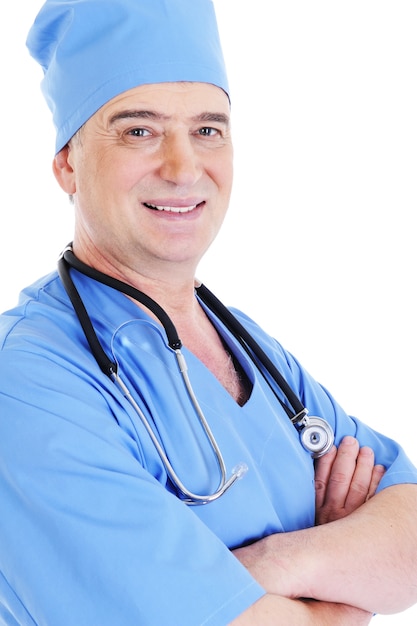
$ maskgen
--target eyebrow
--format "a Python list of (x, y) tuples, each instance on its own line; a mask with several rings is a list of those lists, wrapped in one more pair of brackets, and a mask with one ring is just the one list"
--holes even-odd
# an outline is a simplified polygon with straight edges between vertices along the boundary
[[(126, 119), (153, 120), (156, 121), (166, 121), (171, 119), (171, 117), (159, 112), (151, 110), (145, 110), (127, 109), (114, 114), (109, 121), (110, 126), (115, 125), (118, 121)], [(203, 122), (214, 122), (223, 124), (226, 126), (230, 126), (230, 119), (228, 115), (220, 112), (214, 112), (206, 111), (195, 116), (191, 117), (191, 121), (196, 123)]]

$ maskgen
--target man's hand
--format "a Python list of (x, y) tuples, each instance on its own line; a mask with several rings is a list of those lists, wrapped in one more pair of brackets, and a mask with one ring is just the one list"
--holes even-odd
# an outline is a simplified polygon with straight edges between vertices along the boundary
[(385, 472), (385, 468), (380, 465), (374, 465), (374, 454), (371, 448), (367, 447), (359, 448), (359, 443), (354, 437), (348, 436), (343, 439), (338, 448), (334, 447), (325, 455), (316, 461), (315, 470), (316, 504), (316, 525), (323, 524), (343, 518), (351, 513), (374, 495), (381, 479)]

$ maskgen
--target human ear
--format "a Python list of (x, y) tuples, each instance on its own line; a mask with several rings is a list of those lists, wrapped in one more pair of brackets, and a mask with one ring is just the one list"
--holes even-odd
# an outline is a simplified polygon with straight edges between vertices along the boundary
[(72, 195), (76, 192), (75, 173), (71, 164), (71, 160), (69, 157), (71, 149), (68, 143), (55, 155), (53, 162), (53, 172), (57, 181), (63, 190), (70, 195)]

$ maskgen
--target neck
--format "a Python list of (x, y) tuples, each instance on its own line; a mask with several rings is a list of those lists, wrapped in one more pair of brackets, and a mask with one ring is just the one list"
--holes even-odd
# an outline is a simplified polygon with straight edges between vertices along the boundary
[(136, 260), (130, 264), (120, 262), (117, 255), (105, 255), (97, 247), (80, 245), (79, 241), (74, 238), (73, 251), (77, 259), (95, 270), (124, 283), (142, 292), (154, 300), (169, 313), (193, 310), (195, 304), (194, 289), (196, 263), (190, 264), (154, 260), (151, 265)]
[[(197, 318), (200, 308), (195, 297), (195, 291), (194, 270), (185, 272), (183, 267), (178, 268), (171, 262), (165, 272), (153, 267), (151, 272), (133, 270), (127, 266), (122, 267), (115, 262), (105, 257), (96, 249), (91, 252), (85, 253), (83, 249), (74, 242), (73, 252), (77, 260), (96, 271), (106, 276), (119, 281), (141, 292), (156, 302), (172, 319), (175, 325), (185, 326)], [(131, 294), (126, 294), (140, 306), (144, 306)], [(143, 307), (149, 312), (147, 306)]]

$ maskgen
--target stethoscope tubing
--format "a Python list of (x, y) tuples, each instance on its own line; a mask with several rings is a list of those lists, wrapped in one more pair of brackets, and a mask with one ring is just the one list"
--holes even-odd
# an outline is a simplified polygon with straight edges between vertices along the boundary
[[(116, 384), (139, 416), (155, 447), (166, 469), (168, 476), (186, 504), (206, 504), (217, 499), (245, 474), (248, 468), (245, 463), (240, 463), (233, 469), (230, 477), (226, 480), (226, 468), (220, 449), (197, 400), (188, 376), (186, 363), (181, 351), (182, 343), (172, 321), (159, 304), (144, 293), (121, 281), (105, 274), (83, 263), (73, 255), (71, 243), (63, 251), (58, 261), (58, 272), (78, 318), (89, 346), (101, 370)], [(70, 275), (71, 267), (94, 280), (98, 281), (131, 297), (145, 306), (159, 319), (166, 333), (168, 345), (176, 355), (179, 369), (192, 404), (216, 458), (219, 469), (220, 479), (217, 489), (213, 493), (204, 495), (196, 494), (186, 488), (176, 473), (144, 414), (120, 376), (117, 363), (109, 358), (99, 341), (82, 299)], [(234, 336), (255, 364), (300, 435), (300, 440), (304, 448), (315, 458), (324, 455), (331, 447), (334, 440), (334, 434), (329, 424), (320, 417), (308, 417), (308, 411), (268, 356), (247, 330), (231, 312), (207, 287), (200, 283), (196, 287), (196, 292), (201, 301), (208, 307)], [(272, 380), (285, 396), (290, 406), (281, 399), (274, 387)]]

